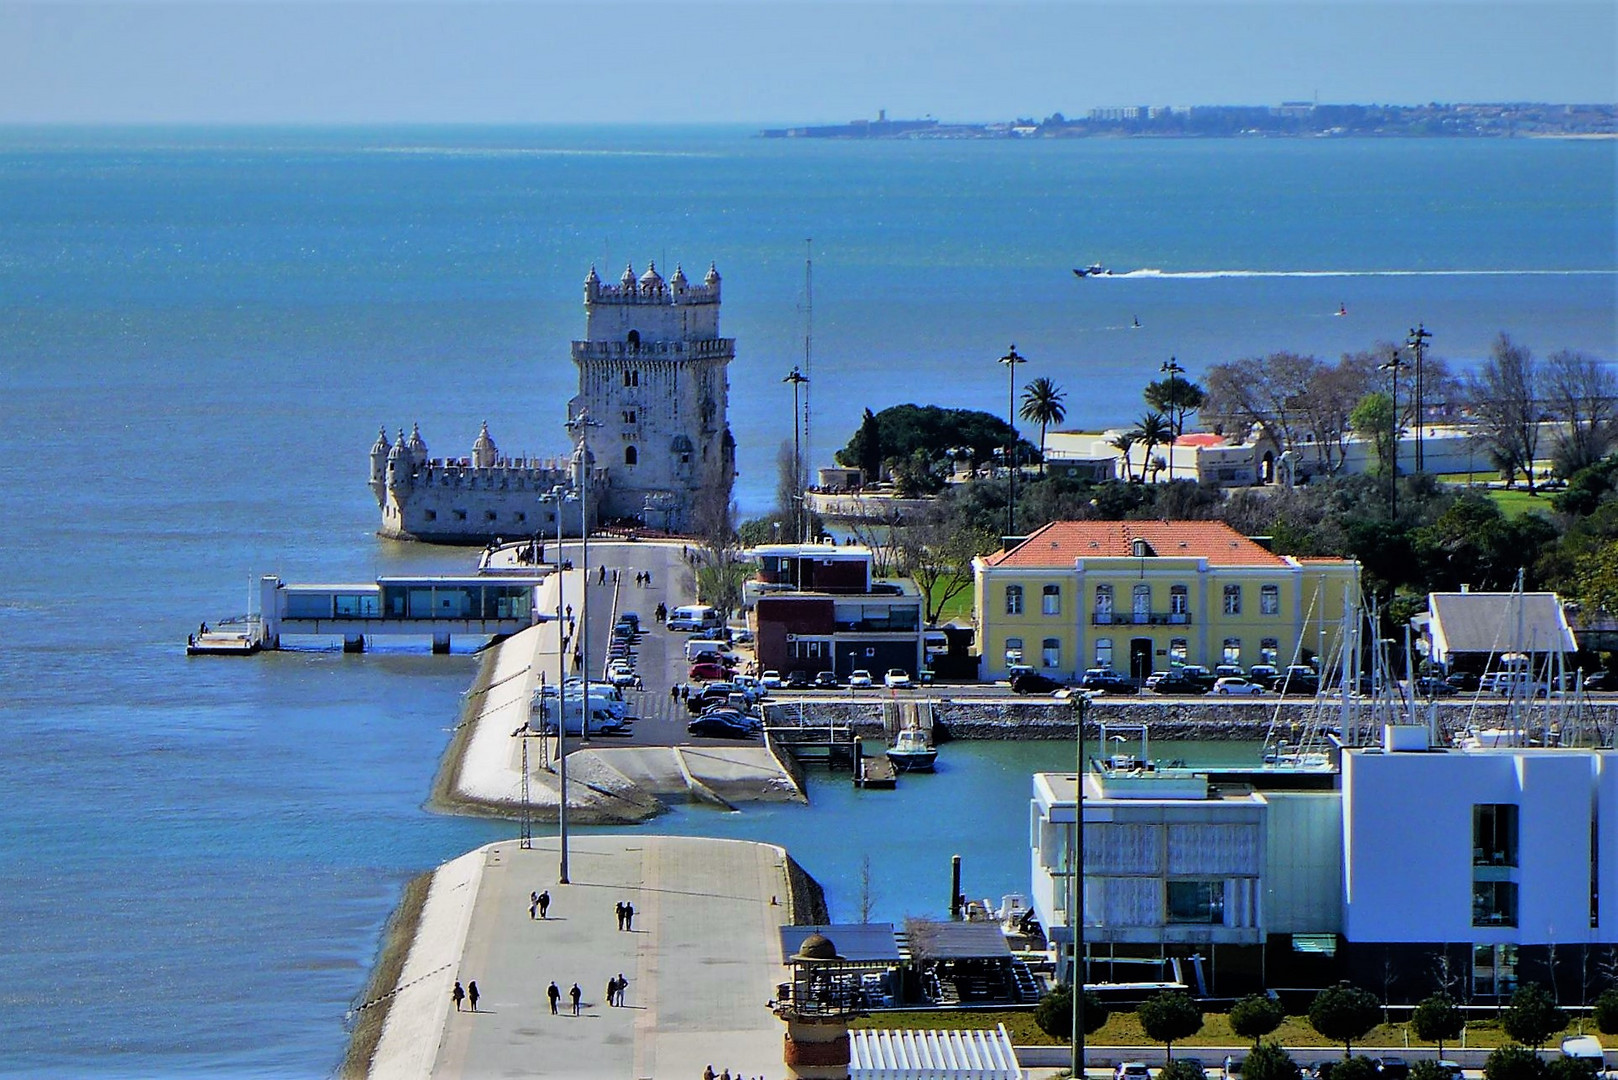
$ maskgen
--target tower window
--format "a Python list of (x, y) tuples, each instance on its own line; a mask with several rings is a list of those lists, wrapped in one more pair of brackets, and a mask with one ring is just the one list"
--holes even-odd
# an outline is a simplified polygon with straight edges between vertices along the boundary
[(624, 372), (623, 377), (623, 383), (624, 387), (639, 387), (638, 370), (631, 369)]
[(624, 456), (624, 462), (626, 466), (635, 466), (638, 462), (638, 452), (635, 446), (631, 445), (625, 447)]
[(632, 425), (637, 423), (637, 412), (634, 410), (624, 410), (622, 414), (623, 422), (627, 425)]

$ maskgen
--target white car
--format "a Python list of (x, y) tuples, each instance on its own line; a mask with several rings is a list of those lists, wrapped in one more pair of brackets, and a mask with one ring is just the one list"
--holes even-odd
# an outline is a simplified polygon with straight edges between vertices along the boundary
[(780, 672), (774, 669), (770, 669), (764, 671), (760, 677), (760, 683), (764, 689), (775, 690), (781, 689), (783, 681)]
[(851, 673), (848, 684), (850, 688), (863, 687), (869, 688), (873, 686), (873, 679), (870, 672), (864, 669), (856, 669)]
[(1218, 695), (1261, 696), (1266, 693), (1263, 687), (1243, 677), (1230, 676), (1218, 678), (1215, 682), (1211, 693)]
[(885, 676), (884, 683), (887, 688), (908, 688), (913, 685), (910, 675), (905, 670), (895, 668), (888, 671)]

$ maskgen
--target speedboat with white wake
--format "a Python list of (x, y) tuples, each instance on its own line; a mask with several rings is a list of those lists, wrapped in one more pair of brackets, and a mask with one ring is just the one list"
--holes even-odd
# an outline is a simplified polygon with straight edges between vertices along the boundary
[(1080, 278), (1106, 276), (1112, 276), (1113, 271), (1099, 263), (1094, 263), (1087, 267), (1083, 268), (1074, 268), (1073, 273)]

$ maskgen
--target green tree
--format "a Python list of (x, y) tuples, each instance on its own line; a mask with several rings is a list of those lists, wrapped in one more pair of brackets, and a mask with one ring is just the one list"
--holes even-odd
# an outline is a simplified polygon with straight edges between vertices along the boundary
[(1148, 383), (1143, 392), (1143, 397), (1150, 408), (1168, 417), (1176, 440), (1184, 434), (1187, 415), (1200, 409), (1207, 397), (1205, 389), (1197, 383), (1182, 377), (1175, 377)]
[(1252, 1040), (1256, 1046), (1266, 1036), (1275, 1031), (1285, 1021), (1285, 1012), (1279, 1002), (1264, 994), (1254, 994), (1237, 1001), (1230, 1010), (1228, 1019), (1233, 1032), (1241, 1038)]
[(1600, 1033), (1618, 1036), (1618, 990), (1609, 989), (1600, 994), (1594, 1002), (1593, 1017)]
[(1300, 1080), (1301, 1070), (1280, 1045), (1273, 1043), (1258, 1043), (1246, 1057), (1241, 1073), (1243, 1080)]
[(1188, 1037), (1203, 1029), (1203, 1014), (1201, 1008), (1189, 995), (1179, 991), (1165, 991), (1143, 1002), (1137, 1009), (1137, 1016), (1146, 1035), (1155, 1041), (1165, 1043), (1167, 1060), (1172, 1061), (1172, 1043)]
[(1170, 444), (1172, 437), (1172, 428), (1166, 417), (1160, 412), (1150, 411), (1142, 415), (1136, 428), (1130, 433), (1144, 448), (1142, 462), (1142, 479), (1151, 460), (1153, 450), (1158, 446)]
[(1332, 1080), (1377, 1080), (1378, 1074), (1375, 1064), (1367, 1057), (1362, 1055), (1353, 1055), (1336, 1064), (1331, 1073)]
[(1121, 452), (1126, 482), (1133, 482), (1134, 478), (1130, 454), (1138, 438), (1132, 433), (1124, 432), (1107, 441), (1109, 445)]
[(1156, 1075), (1155, 1080), (1207, 1080), (1204, 1068), (1190, 1061), (1182, 1059), (1177, 1061), (1170, 1060)]
[(861, 469), (865, 483), (874, 483), (880, 480), (885, 449), (879, 423), (870, 409), (865, 408), (860, 428), (849, 445), (850, 452), (846, 461), (841, 453), (837, 456), (844, 465), (854, 465)]
[(1041, 476), (1046, 472), (1044, 461), (1047, 429), (1050, 424), (1060, 424), (1065, 418), (1064, 391), (1046, 377), (1039, 377), (1026, 385), (1019, 414), (1023, 419), (1040, 425)]
[(1594, 1080), (1598, 1072), (1597, 1062), (1591, 1059), (1563, 1056), (1559, 1055), (1546, 1063), (1546, 1080)]
[(1564, 1029), (1568, 1023), (1568, 1014), (1557, 1006), (1546, 991), (1536, 984), (1526, 984), (1519, 987), (1512, 996), (1511, 1003), (1502, 1018), (1502, 1028), (1509, 1037), (1537, 1051), (1554, 1034)]
[[(1035, 1023), (1043, 1031), (1054, 1038), (1069, 1039), (1072, 1031), (1072, 988), (1065, 984), (1059, 984), (1040, 1000), (1034, 1012)], [(1084, 1034), (1089, 1035), (1099, 1030), (1107, 1022), (1109, 1010), (1096, 995), (1086, 992), (1084, 996), (1083, 1020)]]
[[(930, 461), (938, 462), (962, 452), (975, 468), (1003, 451), (1013, 438), (1013, 430), (1006, 419), (984, 411), (903, 404), (889, 407), (870, 416), (835, 458), (846, 467), (866, 467), (874, 461), (878, 466), (889, 459), (907, 460), (918, 450), (924, 451)], [(1025, 440), (1018, 440), (1018, 460), (1031, 460), (1035, 447)]]
[(1345, 1058), (1352, 1054), (1352, 1042), (1361, 1038), (1377, 1026), (1381, 1018), (1381, 1008), (1378, 999), (1368, 992), (1345, 982), (1318, 992), (1308, 1011), (1308, 1018), (1312, 1027), (1325, 1038), (1345, 1044)]
[(1451, 1074), (1439, 1065), (1437, 1061), (1432, 1059), (1421, 1059), (1411, 1064), (1408, 1080), (1452, 1080)]
[(1545, 1080), (1546, 1066), (1538, 1054), (1521, 1046), (1508, 1046), (1495, 1049), (1489, 1054), (1484, 1067), (1484, 1080)]
[(1395, 412), (1393, 402), (1389, 395), (1380, 391), (1374, 391), (1365, 395), (1350, 413), (1349, 425), (1354, 432), (1371, 439), (1377, 458), (1377, 474), (1384, 477), (1388, 476), (1395, 460)]
[(1465, 1023), (1464, 1015), (1451, 999), (1442, 994), (1435, 994), (1421, 1001), (1412, 1012), (1411, 1029), (1418, 1039), (1436, 1043), (1439, 1058), (1443, 1057), (1444, 1043), (1459, 1037), (1464, 1029)]

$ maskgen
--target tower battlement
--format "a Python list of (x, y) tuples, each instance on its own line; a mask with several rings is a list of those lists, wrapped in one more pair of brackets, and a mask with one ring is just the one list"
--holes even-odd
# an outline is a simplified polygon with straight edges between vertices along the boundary
[(592, 266), (585, 282), (585, 305), (704, 305), (721, 303), (720, 278), (713, 264), (701, 284), (693, 284), (685, 276), (681, 267), (677, 266), (674, 274), (666, 281), (657, 271), (654, 263), (649, 263), (647, 271), (637, 278), (631, 266), (627, 266), (617, 285), (603, 284)]

